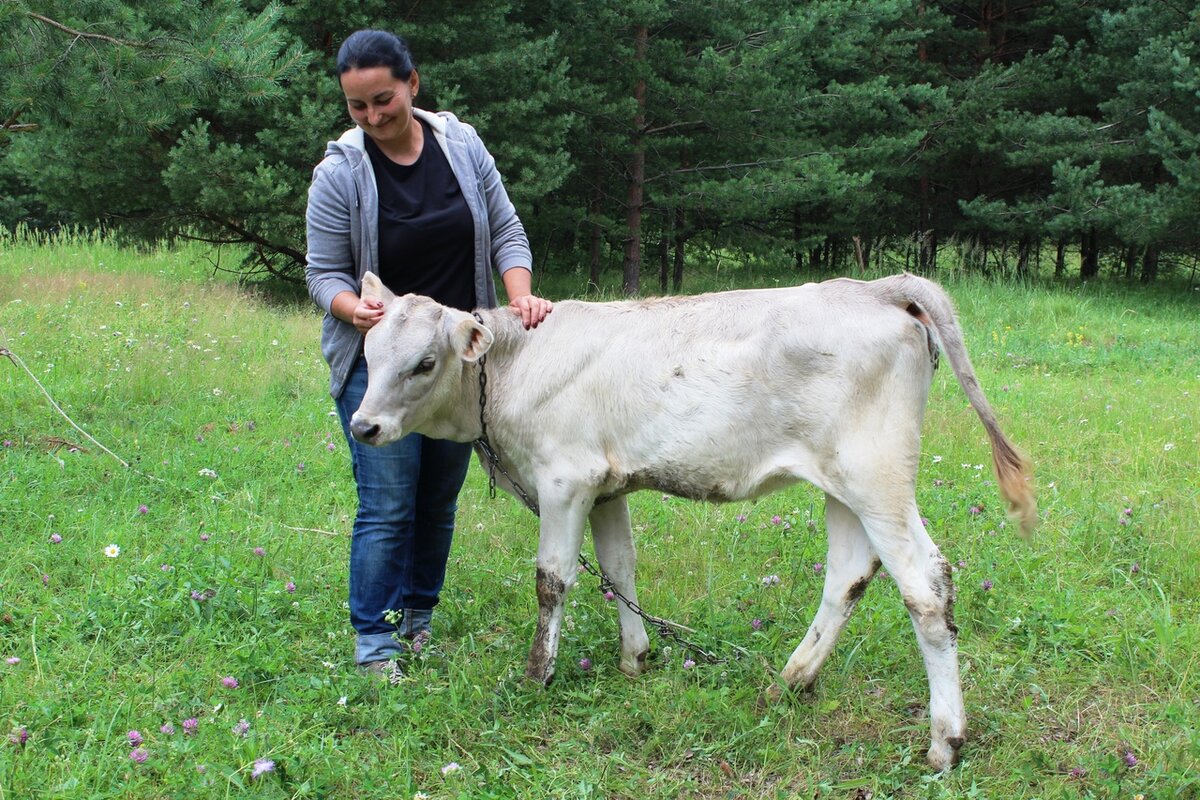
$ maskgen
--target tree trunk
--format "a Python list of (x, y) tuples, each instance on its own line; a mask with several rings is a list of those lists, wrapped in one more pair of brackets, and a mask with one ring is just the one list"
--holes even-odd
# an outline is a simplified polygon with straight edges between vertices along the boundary
[[(601, 249), (603, 234), (601, 227), (598, 221), (602, 200), (601, 183), (598, 179), (593, 182), (594, 187), (589, 202), (589, 215), (592, 221), (590, 227), (589, 262), (589, 279), (590, 287), (599, 288), (601, 272)], [(601, 170), (597, 166), (597, 179)]]
[(627, 295), (637, 295), (640, 289), (641, 243), (641, 228), (644, 199), (645, 165), (644, 132), (645, 125), (646, 83), (643, 73), (648, 43), (648, 28), (643, 25), (635, 28), (635, 70), (638, 76), (634, 88), (634, 97), (636, 104), (631, 140), (632, 150), (629, 163), (626, 220), (628, 229), (625, 247), (623, 291)]
[(1140, 278), (1143, 283), (1152, 283), (1158, 278), (1159, 264), (1159, 252), (1155, 244), (1149, 244), (1143, 253), (1141, 274)]
[(852, 238), (854, 248), (856, 267), (856, 276), (861, 277), (866, 273), (866, 262), (864, 256), (864, 250), (862, 240), (859, 235), (854, 235)]
[(1085, 280), (1096, 277), (1099, 272), (1099, 262), (1098, 236), (1094, 228), (1083, 234), (1081, 241), (1081, 258), (1080, 279)]
[(1028, 275), (1030, 258), (1033, 247), (1033, 239), (1031, 235), (1026, 232), (1021, 238), (1018, 244), (1018, 255), (1016, 268), (1016, 272), (1019, 277), (1024, 277)]
[(1056, 279), (1061, 279), (1065, 273), (1065, 256), (1066, 240), (1063, 238), (1059, 238), (1056, 247), (1056, 254), (1054, 275)]
[(937, 239), (934, 229), (930, 228), (920, 232), (919, 237), (918, 266), (918, 274), (927, 275), (932, 275), (936, 271)]
[(686, 239), (685, 232), (686, 216), (683, 208), (677, 208), (675, 212), (674, 233), (673, 231), (674, 248), (673, 292), (680, 293), (682, 289), (685, 261), (685, 245)]
[[(805, 253), (801, 246), (802, 236), (802, 214), (799, 206), (793, 207), (793, 241), (795, 265), (797, 272), (803, 272), (805, 264)], [(809, 256), (811, 268), (811, 250)]]
[(917, 270), (919, 274), (928, 274), (930, 266), (928, 262), (927, 247), (927, 237), (932, 234), (930, 222), (931, 218), (931, 213), (929, 195), (929, 180), (927, 175), (922, 174), (919, 179), (919, 196), (917, 229), (916, 233), (918, 246)]
[(669, 279), (670, 233), (669, 228), (662, 231), (658, 245), (659, 275), (659, 284), (660, 294), (667, 295)]
[(1124, 269), (1126, 281), (1132, 282), (1135, 278), (1136, 274), (1138, 255), (1138, 249), (1136, 245), (1128, 245), (1124, 257)]

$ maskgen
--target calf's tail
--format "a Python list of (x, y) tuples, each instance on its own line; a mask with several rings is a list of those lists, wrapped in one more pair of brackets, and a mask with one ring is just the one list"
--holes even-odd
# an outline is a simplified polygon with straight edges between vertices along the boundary
[(1001, 495), (1008, 504), (1010, 516), (1018, 522), (1021, 535), (1027, 538), (1037, 523), (1037, 509), (1029, 463), (1004, 434), (977, 379), (962, 337), (962, 333), (952, 301), (939, 285), (917, 276), (906, 273), (873, 282), (881, 291), (881, 298), (901, 306), (923, 324), (935, 330), (941, 343), (942, 350), (967, 398), (983, 424), (992, 447), (993, 464)]

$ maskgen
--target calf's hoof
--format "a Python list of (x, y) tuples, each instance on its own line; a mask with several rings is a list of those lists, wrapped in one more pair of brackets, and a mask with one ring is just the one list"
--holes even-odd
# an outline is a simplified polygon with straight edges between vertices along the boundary
[(525, 677), (527, 681), (544, 686), (548, 686), (553, 681), (554, 675), (554, 662), (550, 661), (546, 663), (536, 663), (531, 660), (527, 665), (525, 673)]
[(939, 742), (934, 742), (927, 753), (927, 761), (933, 769), (940, 772), (948, 770), (955, 766), (959, 759), (959, 752), (965, 741), (965, 737), (953, 736)]
[(645, 649), (634, 656), (628, 656), (623, 653), (619, 668), (622, 673), (629, 677), (634, 678), (638, 677), (646, 671), (646, 663), (649, 651)]

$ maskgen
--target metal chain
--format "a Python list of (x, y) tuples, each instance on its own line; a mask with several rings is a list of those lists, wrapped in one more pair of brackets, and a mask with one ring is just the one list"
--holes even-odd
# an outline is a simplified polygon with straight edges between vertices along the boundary
[[(725, 663), (727, 659), (718, 656), (683, 637), (678, 631), (685, 628), (677, 623), (647, 613), (634, 601), (626, 597), (616, 589), (612, 581), (603, 571), (592, 565), (581, 552), (579, 558), (580, 566), (590, 574), (598, 578), (602, 593), (610, 592), (628, 608), (656, 631), (660, 637), (671, 641), (695, 655), (698, 660), (713, 664)], [(479, 358), (480, 411), (481, 434), (475, 441), (487, 460), (488, 466), (489, 497), (494, 499), (496, 495), (496, 469), (500, 471), (529, 510), (540, 519), (540, 510), (538, 504), (521, 485), (505, 468), (498, 454), (491, 444), (488, 436), (485, 411), (487, 399), (486, 353)], [(483, 325), (483, 319), (475, 312), (475, 318)]]
[(606, 593), (610, 592), (627, 607), (655, 630), (661, 638), (669, 640), (694, 654), (698, 660), (711, 664), (727, 663), (727, 659), (718, 656), (683, 637), (678, 631), (685, 627), (669, 620), (651, 615), (642, 609), (635, 601), (631, 600), (618, 591), (607, 575), (591, 564), (581, 552), (579, 559), (582, 568), (599, 579), (601, 591)]

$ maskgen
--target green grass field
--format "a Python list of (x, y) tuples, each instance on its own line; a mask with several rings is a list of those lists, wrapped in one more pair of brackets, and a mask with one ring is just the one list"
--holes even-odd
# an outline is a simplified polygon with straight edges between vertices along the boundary
[[(536, 615), (533, 574), (536, 521), (511, 498), (488, 499), (484, 472), (472, 466), (433, 645), (410, 659), (398, 686), (356, 673), (345, 601), (348, 536), (355, 495), (318, 345), (319, 316), (307, 303), (279, 303), (213, 275), (207, 251), (191, 249), (134, 254), (88, 236), (47, 242), (0, 240), (0, 344), (21, 360), (0, 359), (0, 798), (384, 798), (1167, 798), (1200, 796), (1200, 441), (1200, 293), (1008, 285), (960, 277), (950, 282), (979, 376), (1010, 437), (1028, 453), (1036, 468), (1043, 525), (1027, 544), (1004, 521), (983, 432), (947, 368), (937, 372), (926, 421), (918, 498), (933, 535), (956, 570), (961, 661), (971, 737), (958, 768), (938, 776), (925, 767), (927, 682), (906, 611), (891, 581), (876, 579), (812, 692), (761, 705), (760, 697), (805, 631), (819, 597), (825, 549), (821, 495), (805, 485), (748, 504), (705, 505), (643, 493), (632, 497), (644, 607), (695, 629), (695, 638), (731, 660), (685, 668), (685, 653), (653, 640), (653, 669), (636, 681), (618, 673), (615, 611), (585, 575), (571, 596), (556, 682), (544, 691), (521, 680)], [(542, 291), (559, 299), (574, 289), (563, 277)], [(739, 280), (727, 270), (708, 284)]]

